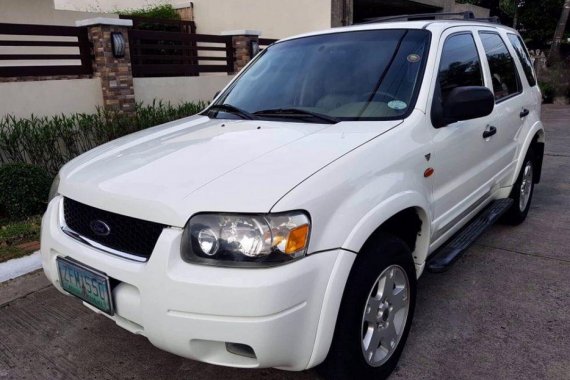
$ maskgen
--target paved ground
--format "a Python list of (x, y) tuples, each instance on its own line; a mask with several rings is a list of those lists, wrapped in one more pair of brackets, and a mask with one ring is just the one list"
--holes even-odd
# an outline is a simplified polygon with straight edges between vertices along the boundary
[[(544, 163), (543, 181), (536, 191), (532, 208), (526, 223), (518, 227), (495, 226), (473, 246), (463, 258), (447, 273), (438, 275), (426, 274), (420, 280), (416, 315), (408, 343), (393, 379), (441, 378), (448, 379), (531, 378), (570, 379), (570, 107), (550, 106), (544, 111), (544, 120), (547, 126), (547, 150)], [(74, 299), (62, 296), (47, 284), (40, 272), (0, 286), (0, 378), (178, 379), (221, 379), (225, 378), (304, 379), (318, 378), (314, 372), (292, 373), (274, 370), (247, 371), (217, 367), (180, 358), (154, 348), (146, 339), (126, 332), (107, 319), (91, 312)]]

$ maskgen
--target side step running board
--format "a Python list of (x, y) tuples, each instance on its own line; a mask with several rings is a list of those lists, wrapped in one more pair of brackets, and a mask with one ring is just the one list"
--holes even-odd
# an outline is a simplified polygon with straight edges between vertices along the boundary
[(427, 266), (427, 271), (437, 273), (446, 271), (483, 232), (497, 221), (513, 204), (513, 200), (509, 198), (498, 200), (493, 202), (464, 227), (446, 243), (443, 247), (439, 249), (428, 259)]

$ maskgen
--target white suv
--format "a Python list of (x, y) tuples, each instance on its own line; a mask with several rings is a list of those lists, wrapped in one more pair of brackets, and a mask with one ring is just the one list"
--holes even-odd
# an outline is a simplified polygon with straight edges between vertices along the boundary
[(210, 363), (245, 368), (270, 367), (299, 371), (319, 365), (335, 377), (387, 376), (395, 366), (405, 344), (414, 311), (417, 279), (425, 269), (444, 271), (484, 229), (499, 218), (516, 225), (524, 220), (529, 210), (534, 184), (539, 182), (544, 148), (544, 132), (540, 117), (541, 96), (526, 48), (515, 30), (488, 22), (436, 20), (428, 21), (378, 22), (302, 35), (277, 42), (258, 55), (201, 114), (130, 135), (94, 149), (61, 168), (42, 225), (41, 249), (45, 274), (60, 291), (81, 298), (86, 306), (114, 320), (119, 326), (148, 338), (153, 345), (178, 355)]

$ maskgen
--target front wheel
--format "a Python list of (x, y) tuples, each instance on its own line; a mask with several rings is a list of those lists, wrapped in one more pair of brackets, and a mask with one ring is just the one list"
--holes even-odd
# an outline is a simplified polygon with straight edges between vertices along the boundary
[(521, 170), (513, 187), (510, 197), (514, 202), (511, 208), (505, 214), (501, 220), (507, 224), (516, 225), (520, 224), (525, 220), (530, 208), (534, 189), (534, 152), (530, 149), (529, 149), (523, 163)]
[(404, 242), (389, 235), (382, 235), (367, 244), (358, 255), (351, 271), (343, 296), (332, 344), (327, 358), (320, 368), (327, 379), (372, 378), (377, 379), (386, 378), (394, 369), (403, 350), (413, 316), (416, 294), (416, 274), (411, 252)]

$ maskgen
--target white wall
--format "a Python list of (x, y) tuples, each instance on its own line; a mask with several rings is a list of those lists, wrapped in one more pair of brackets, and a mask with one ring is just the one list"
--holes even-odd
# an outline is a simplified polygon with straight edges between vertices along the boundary
[(265, 38), (282, 38), (297, 34), (329, 28), (331, 24), (331, 0), (194, 0), (194, 15), (198, 33), (207, 34), (218, 34), (225, 30), (248, 29), (260, 30)]
[(455, 3), (452, 7), (452, 12), (460, 12), (471, 11), (474, 13), (475, 17), (479, 17), (484, 18), (489, 17), (490, 13), (489, 9), (470, 4), (463, 4)]
[[(184, 1), (168, 0), (53, 0), (56, 9), (80, 11), (101, 12), (114, 12), (115, 10), (140, 9), (166, 3), (173, 4), (184, 3)], [(190, 1), (186, 1), (186, 3), (190, 3)]]
[[(331, 24), (331, 0), (193, 0), (194, 8), (194, 16), (198, 33), (219, 35), (222, 31), (241, 29), (260, 30), (265, 38), (282, 38), (296, 34), (329, 28)], [(56, 9), (102, 11), (114, 12), (118, 9), (138, 9), (158, 4), (169, 3), (175, 6), (190, 6), (190, 1), (169, 0), (55, 0)]]
[[(75, 20), (79, 20), (89, 18), (101, 16), (99, 13), (82, 12), (78, 12), (63, 10), (58, 10), (54, 8), (54, 0), (0, 0), (0, 23), (46, 24), (49, 25), (60, 25), (75, 26)], [(104, 17), (119, 18), (114, 14), (105, 14)]]
[(133, 78), (134, 85), (135, 101), (150, 104), (154, 99), (177, 104), (182, 102), (211, 101), (217, 91), (222, 90), (234, 76), (222, 75), (205, 75), (207, 76), (189, 77)]
[(36, 116), (50, 116), (65, 113), (94, 113), (97, 107), (103, 104), (100, 78), (91, 79), (57, 80), (14, 82), (0, 83), (0, 117), (10, 114), (20, 117), (29, 117), (32, 113)]

